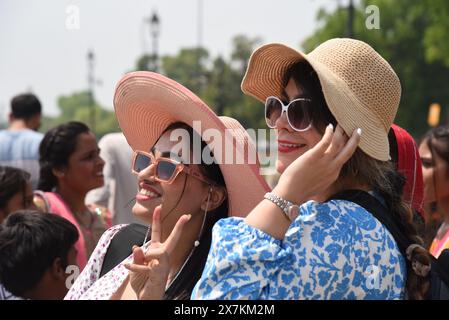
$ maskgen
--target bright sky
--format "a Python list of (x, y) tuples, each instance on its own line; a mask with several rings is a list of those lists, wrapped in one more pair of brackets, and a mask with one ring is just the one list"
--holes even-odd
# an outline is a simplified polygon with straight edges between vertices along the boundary
[[(137, 58), (146, 50), (151, 50), (149, 26), (144, 29), (144, 21), (155, 9), (161, 20), (159, 43), (159, 54), (176, 54), (181, 48), (197, 46), (198, 40), (198, 4), (202, 1), (202, 44), (215, 58), (218, 54), (228, 57), (231, 50), (231, 39), (238, 34), (262, 38), (263, 43), (280, 42), (296, 47), (317, 28), (316, 15), (320, 7), (331, 9), (337, 6), (339, 0), (131, 0), (125, 1), (111, 0), (0, 0), (0, 122), (6, 121), (10, 100), (15, 94), (30, 90), (38, 96), (43, 104), (45, 114), (54, 116), (58, 113), (56, 97), (87, 89), (87, 51), (92, 48), (96, 57), (95, 74), (102, 81), (95, 89), (95, 95), (100, 104), (112, 110), (112, 99), (115, 85), (122, 75), (134, 68)], [(79, 29), (68, 29), (65, 23), (77, 23), (73, 18), (77, 9), (79, 13)]]

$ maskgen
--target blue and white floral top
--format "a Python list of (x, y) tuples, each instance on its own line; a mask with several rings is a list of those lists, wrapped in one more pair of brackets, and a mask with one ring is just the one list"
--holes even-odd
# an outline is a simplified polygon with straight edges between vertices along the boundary
[(192, 292), (192, 299), (403, 299), (405, 295), (406, 266), (405, 261), (394, 239), (387, 229), (371, 214), (359, 205), (345, 200), (332, 200), (325, 203), (310, 201), (302, 205), (298, 216), (292, 223), (286, 233), (284, 240), (280, 241), (259, 230), (247, 225), (242, 218), (229, 218), (221, 220), (214, 226), (212, 243), (207, 262), (201, 278)]

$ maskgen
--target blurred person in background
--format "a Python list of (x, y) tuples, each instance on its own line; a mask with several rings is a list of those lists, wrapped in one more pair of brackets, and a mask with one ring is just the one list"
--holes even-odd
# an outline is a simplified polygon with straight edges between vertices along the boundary
[(94, 203), (108, 208), (112, 214), (112, 225), (136, 223), (142, 223), (140, 220), (136, 219), (132, 213), (132, 204), (135, 198), (137, 182), (137, 179), (135, 175), (130, 174), (130, 170), (133, 153), (132, 149), (128, 144), (124, 135), (118, 132), (107, 134), (101, 138), (98, 144), (100, 149), (100, 156), (105, 162), (103, 173), (104, 175), (104, 186), (93, 190), (88, 193), (86, 197), (86, 203)]
[(80, 236), (75, 246), (78, 252), (78, 263), (81, 270), (82, 270), (101, 236), (110, 224), (108, 220), (106, 209), (96, 206), (85, 206), (85, 195), (91, 190), (103, 186), (103, 168), (105, 163), (99, 155), (99, 149), (94, 135), (86, 125), (80, 122), (70, 122), (60, 125), (48, 131), (42, 140), (39, 150), (40, 176), (38, 186), (39, 190), (35, 192), (35, 203), (43, 212), (50, 212), (62, 216), (74, 224), (77, 228)]
[(443, 250), (449, 248), (449, 126), (441, 126), (427, 131), (420, 144), (419, 151), (421, 157), (424, 183), (424, 198), (426, 213), (428, 216), (430, 227), (428, 231), (430, 236), (433, 240), (430, 246), (430, 252), (437, 258)]
[(35, 209), (35, 206), (33, 202), (33, 193), (30, 181), (30, 174), (20, 169), (6, 166), (0, 166), (0, 224), (10, 214), (15, 211), (25, 209)]
[(389, 132), (388, 136), (390, 148), (390, 152), (391, 160), (397, 170), (404, 178), (402, 196), (404, 200), (412, 209), (413, 219), (419, 235), (424, 239), (425, 237), (425, 218), (423, 208), (424, 186), (421, 160), (417, 144), (411, 135), (404, 129), (393, 123)]
[(0, 165), (21, 168), (31, 174), (31, 181), (33, 189), (36, 189), (39, 174), (38, 151), (39, 146), (44, 134), (36, 132), (40, 126), (41, 122), (41, 103), (35, 95), (28, 93), (18, 95), (13, 98), (11, 102), (11, 111), (9, 117), (9, 127), (4, 130), (0, 130)]
[(65, 219), (53, 214), (43, 213), (33, 210), (23, 210), (11, 214), (0, 226), (0, 283), (0, 300), (35, 299), (47, 299), (58, 300), (62, 299), (68, 290), (70, 277), (76, 271), (67, 267), (76, 265), (76, 250), (74, 245), (78, 238), (78, 233), (76, 227)]

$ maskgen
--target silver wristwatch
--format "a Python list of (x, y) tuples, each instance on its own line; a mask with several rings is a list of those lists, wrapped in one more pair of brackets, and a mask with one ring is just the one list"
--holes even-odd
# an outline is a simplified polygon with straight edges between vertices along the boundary
[(272, 202), (280, 208), (287, 218), (291, 221), (293, 221), (296, 216), (297, 215), (293, 216), (295, 209), (297, 213), (298, 209), (299, 211), (299, 206), (289, 201), (282, 198), (271, 192), (269, 192), (265, 194), (264, 198), (271, 201)]

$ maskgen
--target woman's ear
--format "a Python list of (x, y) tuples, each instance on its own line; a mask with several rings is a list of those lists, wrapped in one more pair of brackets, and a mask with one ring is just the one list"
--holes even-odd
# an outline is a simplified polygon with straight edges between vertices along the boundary
[(52, 171), (53, 175), (58, 178), (63, 178), (65, 176), (65, 172), (63, 170), (59, 169), (57, 169), (53, 168)]
[(65, 269), (63, 266), (61, 258), (57, 257), (53, 262), (50, 269), (52, 277), (56, 278), (60, 280), (65, 280), (66, 276)]
[(208, 192), (205, 197), (201, 206), (202, 211), (203, 210), (207, 210), (208, 212), (217, 208), (225, 201), (227, 197), (227, 193), (225, 187), (218, 186), (214, 186), (209, 189)]

